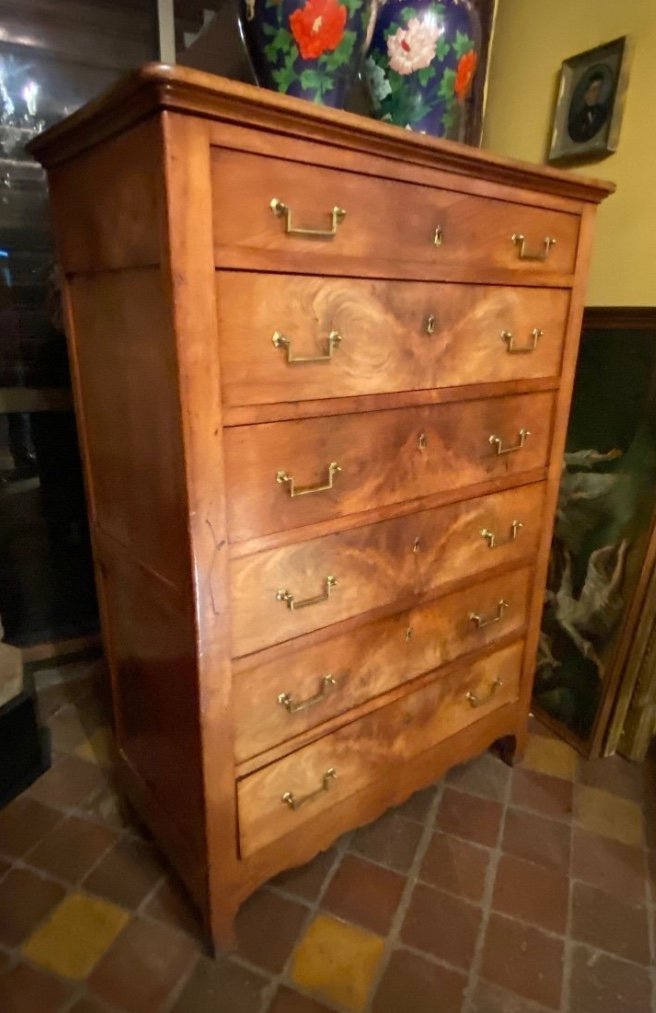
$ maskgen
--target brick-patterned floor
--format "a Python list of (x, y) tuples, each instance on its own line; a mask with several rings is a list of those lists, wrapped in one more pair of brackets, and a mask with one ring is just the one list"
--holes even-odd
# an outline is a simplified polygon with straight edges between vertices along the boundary
[(205, 956), (197, 917), (153, 847), (124, 812), (113, 791), (107, 757), (108, 733), (98, 691), (99, 664), (70, 666), (64, 685), (42, 677), (40, 707), (52, 730), (55, 755), (52, 769), (0, 814), (0, 1012), (5, 1013), (170, 1013), (321, 1013), (327, 1011), (386, 1013), (648, 1013), (656, 1007), (652, 967), (656, 953), (656, 773), (652, 762), (637, 768), (618, 759), (587, 762), (535, 724), (524, 763), (512, 772), (490, 753), (460, 769), (371, 825), (345, 837), (306, 867), (282, 875), (247, 901), (238, 918), (239, 952), (214, 961)]

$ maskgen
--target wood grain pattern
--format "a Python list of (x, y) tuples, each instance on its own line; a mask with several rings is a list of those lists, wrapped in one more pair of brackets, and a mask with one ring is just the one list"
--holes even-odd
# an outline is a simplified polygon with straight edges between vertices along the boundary
[[(442, 261), (465, 264), (470, 272), (483, 268), (509, 269), (528, 276), (536, 271), (569, 275), (574, 268), (579, 218), (564, 213), (383, 179), (371, 180), (360, 175), (216, 148), (212, 162), (216, 263), (222, 264), (222, 250), (232, 248), (292, 252), (298, 259), (299, 270), (304, 270), (303, 255), (319, 251), (326, 262), (341, 257), (362, 259), (368, 266), (397, 277), (407, 261), (439, 266)], [(273, 214), (270, 204), (275, 197), (290, 207), (296, 227), (327, 229), (333, 206), (346, 210), (346, 218), (332, 237), (322, 238), (285, 234), (284, 220)], [(524, 234), (531, 248), (539, 250), (547, 236), (557, 239), (546, 261), (522, 260), (511, 236), (518, 233)], [(437, 226), (444, 235), (440, 246), (433, 244)]]
[[(420, 389), (427, 390), (472, 384), (558, 376), (569, 298), (567, 291), (540, 289), (376, 281), (230, 272), (217, 273), (217, 301), (219, 317), (223, 399), (226, 407), (351, 396)], [(341, 335), (329, 361), (290, 363), (288, 357), (326, 356), (332, 331)], [(512, 332), (514, 348), (532, 348), (534, 328), (542, 332), (533, 351), (513, 353), (502, 334)], [(290, 348), (276, 348), (271, 337), (278, 332), (290, 340)]]
[[(233, 656), (238, 657), (413, 595), (435, 592), (449, 583), (509, 563), (531, 558), (540, 539), (543, 487), (542, 483), (505, 492), (293, 544), (230, 562)], [(301, 600), (321, 594), (326, 576), (333, 575), (338, 583), (326, 601), (294, 611), (276, 597), (279, 589), (288, 589)], [(491, 550), (482, 530), (494, 532), (498, 544)], [(512, 524), (518, 520), (523, 526), (511, 541)]]
[[(486, 479), (515, 476), (546, 463), (551, 431), (552, 393), (534, 394), (434, 406), (233, 428), (225, 432), (226, 470), (229, 486), (228, 525), (231, 542), (289, 528), (298, 528), (328, 518), (345, 515), (451, 489), (462, 489)], [(299, 487), (326, 483), (330, 462), (336, 462), (341, 468), (330, 491), (291, 498), (287, 486), (276, 481), (279, 470), (293, 476)], [(488, 439), (496, 433), (507, 447), (515, 445), (522, 427), (532, 433), (521, 450), (498, 456)]]
[[(299, 829), (315, 815), (384, 774), (386, 768), (399, 764), (428, 748), (438, 739), (447, 738), (497, 708), (517, 699), (523, 646), (522, 642), (457, 669), (424, 688), (345, 727), (239, 782), (238, 801), (241, 849), (245, 857), (293, 829)], [(281, 798), (288, 791), (299, 800), (320, 788), (326, 772), (335, 769), (336, 777), (327, 790), (295, 812)], [(466, 699), (468, 692), (488, 701), (476, 708)], [(503, 682), (496, 693), (491, 689), (498, 678)]]
[[(524, 630), (526, 605), (532, 576), (531, 570), (524, 568), (474, 583), (465, 589), (385, 619), (372, 622), (308, 648), (291, 646), (290, 652), (272, 662), (257, 665), (240, 672), (233, 682), (235, 717), (235, 751), (237, 764), (338, 715), (345, 715), (353, 708), (417, 676), (454, 660), (467, 652), (479, 650), (501, 637), (520, 633)], [(501, 621), (479, 628), (469, 616), (474, 613), (493, 618), (502, 599), (509, 603)], [(280, 693), (286, 693), (294, 705), (322, 694), (321, 699), (311, 707), (291, 713), (278, 699)], [(336, 684), (322, 682), (328, 674)]]

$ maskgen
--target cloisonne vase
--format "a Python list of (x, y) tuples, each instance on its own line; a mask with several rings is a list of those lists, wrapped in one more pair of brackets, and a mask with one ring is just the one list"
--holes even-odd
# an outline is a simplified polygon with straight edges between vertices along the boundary
[(364, 69), (376, 116), (412, 130), (458, 140), (464, 138), (467, 110), (466, 101), (471, 92), (481, 48), (481, 23), (471, 0), (386, 0), (379, 9), (371, 44)]
[(374, 21), (373, 14), (374, 0), (240, 0), (240, 22), (256, 78), (261, 86), (337, 108), (343, 108), (349, 91), (357, 76), (365, 50), (369, 43)]

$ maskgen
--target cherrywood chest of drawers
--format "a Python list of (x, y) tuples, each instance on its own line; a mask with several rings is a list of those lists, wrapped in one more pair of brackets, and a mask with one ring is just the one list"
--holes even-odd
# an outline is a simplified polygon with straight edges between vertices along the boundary
[(118, 745), (117, 767), (129, 796), (186, 881), (218, 945), (230, 944), (235, 909), (256, 886), (285, 867), (302, 864), (348, 829), (369, 820), (499, 739), (509, 755), (522, 748), (596, 205), (613, 187), (567, 174), (515, 163), (202, 74), (152, 65), (38, 140), (32, 148), (48, 169), (54, 212)]

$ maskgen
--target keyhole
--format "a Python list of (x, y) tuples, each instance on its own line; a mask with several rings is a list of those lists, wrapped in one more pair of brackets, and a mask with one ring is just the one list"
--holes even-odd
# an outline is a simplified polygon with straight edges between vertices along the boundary
[(419, 436), (418, 441), (418, 446), (419, 450), (423, 452), (427, 449), (427, 438), (426, 434), (422, 432)]
[(431, 313), (428, 316), (426, 320), (425, 330), (428, 335), (434, 335), (436, 328), (436, 319), (435, 315)]
[(439, 224), (435, 229), (433, 243), (435, 247), (441, 246), (443, 241), (443, 233), (442, 228)]
[(412, 627), (408, 627), (405, 631), (404, 638), (406, 642), (410, 641), (414, 635), (414, 631)]
[(420, 537), (416, 537), (413, 543), (413, 548), (412, 550), (414, 554), (418, 554), (421, 549), (421, 541)]

